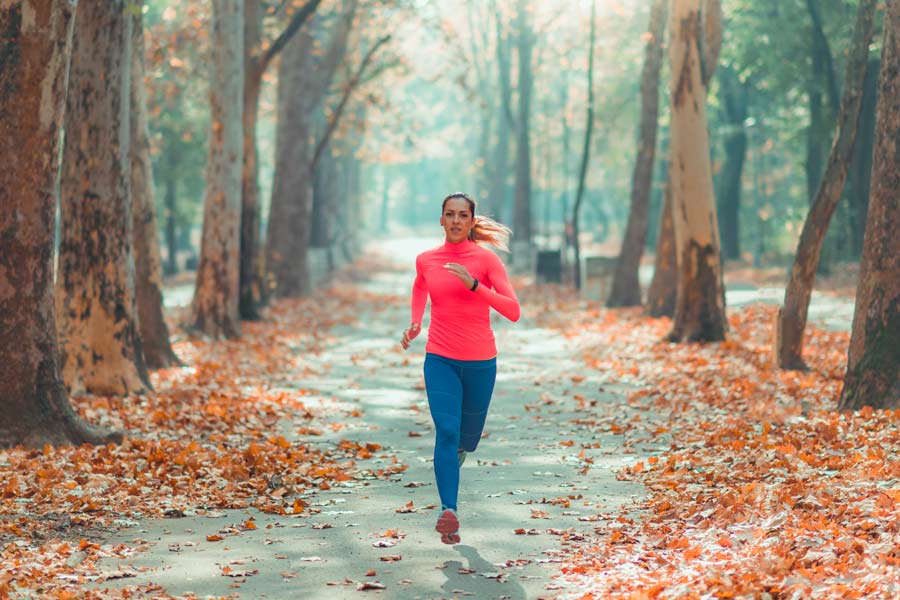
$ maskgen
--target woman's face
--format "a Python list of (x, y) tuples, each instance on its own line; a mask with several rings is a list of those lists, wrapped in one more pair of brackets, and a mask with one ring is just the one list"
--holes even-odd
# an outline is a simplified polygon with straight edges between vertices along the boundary
[(467, 239), (474, 224), (474, 216), (468, 201), (463, 198), (452, 198), (445, 203), (440, 222), (445, 231), (447, 241), (451, 243), (459, 243)]

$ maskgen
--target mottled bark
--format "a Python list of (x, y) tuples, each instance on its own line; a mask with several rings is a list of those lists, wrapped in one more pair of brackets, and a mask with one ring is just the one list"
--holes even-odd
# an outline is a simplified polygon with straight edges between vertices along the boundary
[[(526, 0), (519, 0), (517, 22), (518, 31), (517, 40), (518, 68), (517, 92), (518, 96), (516, 157), (515, 170), (515, 185), (513, 219), (513, 233), (516, 243), (530, 246), (532, 242), (531, 189), (530, 109), (532, 89), (531, 59), (534, 35), (528, 20), (528, 9)], [(517, 262), (528, 264), (528, 257), (519, 256)], [(513, 256), (512, 260), (516, 261), (517, 257)]]
[(784, 303), (776, 318), (775, 355), (778, 366), (785, 369), (806, 369), (802, 358), (803, 339), (812, 289), (826, 232), (833, 213), (841, 196), (853, 151), (860, 111), (863, 88), (868, 60), (868, 50), (873, 34), (873, 24), (877, 0), (861, 0), (858, 8), (856, 25), (846, 68), (844, 88), (835, 136), (825, 172), (803, 227), (785, 294)]
[(21, 444), (38, 449), (46, 444), (108, 443), (121, 440), (121, 435), (82, 422), (71, 407), (59, 369), (52, 266), (54, 228), (56, 212), (60, 134), (65, 105), (75, 6), (70, 0), (20, 0), (0, 4), (0, 448)]
[(866, 406), (896, 409), (900, 404), (900, 202), (898, 195), (900, 184), (900, 105), (897, 101), (900, 96), (900, 2), (893, 0), (886, 3), (876, 126), (876, 140), (873, 155), (872, 187), (864, 243), (845, 381), (838, 405), (840, 410), (853, 410)]
[(81, 4), (76, 17), (66, 114), (60, 202), (62, 219), (57, 287), (57, 314), (63, 376), (72, 392), (85, 391), (98, 394), (129, 394), (150, 389), (137, 323), (134, 274), (132, 200), (130, 190), (130, 125), (131, 17), (124, 0)]
[(214, 0), (210, 63), (212, 67), (210, 86), (211, 124), (201, 251), (189, 327), (214, 338), (240, 336), (239, 316), (241, 187), (243, 143), (242, 127), (244, 66), (243, 43), (243, 0)]
[(712, 181), (706, 108), (706, 98), (709, 82), (714, 72), (717, 58), (716, 48), (721, 37), (721, 26), (718, 4), (715, 0), (674, 0), (672, 6), (670, 54), (672, 78), (670, 87), (672, 108), (671, 129), (672, 164), (670, 170), (672, 180), (673, 216), (678, 266), (678, 283), (673, 327), (668, 337), (672, 341), (719, 341), (725, 338), (726, 323), (721, 271), (720, 246)]
[(672, 213), (672, 184), (670, 173), (667, 177), (663, 193), (664, 197), (660, 215), (654, 266), (654, 273), (648, 292), (647, 305), (649, 314), (654, 317), (674, 316), (677, 293), (678, 271), (676, 252), (674, 224)]
[(631, 201), (625, 235), (621, 247), (607, 303), (607, 307), (637, 306), (642, 302), (638, 273), (647, 234), (650, 190), (652, 184), (657, 135), (659, 95), (659, 75), (663, 51), (663, 40), (668, 4), (667, 0), (655, 0), (652, 5), (647, 33), (647, 41), (641, 79), (641, 110), (639, 147), (632, 178)]
[(132, 35), (130, 113), (131, 139), (131, 186), (133, 202), (133, 228), (136, 299), (139, 331), (146, 364), (150, 369), (163, 368), (180, 363), (171, 347), (168, 328), (164, 319), (162, 291), (162, 269), (156, 215), (155, 197), (150, 149), (144, 77), (144, 46), (142, 13), (137, 10), (133, 17), (134, 21)]

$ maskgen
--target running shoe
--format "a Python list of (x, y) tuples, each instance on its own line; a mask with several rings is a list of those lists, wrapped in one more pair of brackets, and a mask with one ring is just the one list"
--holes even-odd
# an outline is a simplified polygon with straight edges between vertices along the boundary
[(447, 509), (442, 512), (437, 521), (435, 530), (441, 534), (441, 541), (446, 544), (454, 544), (460, 542), (459, 529), (459, 521), (455, 512), (451, 509)]

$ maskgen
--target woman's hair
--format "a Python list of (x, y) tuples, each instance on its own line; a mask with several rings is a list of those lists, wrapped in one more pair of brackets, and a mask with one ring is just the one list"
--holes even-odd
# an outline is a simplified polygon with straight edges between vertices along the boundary
[(474, 220), (474, 224), (469, 234), (469, 239), (475, 242), (484, 242), (502, 251), (509, 252), (508, 244), (511, 233), (511, 229), (504, 225), (495, 221), (487, 216), (475, 215), (477, 202), (463, 192), (455, 192), (445, 197), (442, 203), (442, 213), (449, 199), (460, 198), (466, 200), (468, 204)]

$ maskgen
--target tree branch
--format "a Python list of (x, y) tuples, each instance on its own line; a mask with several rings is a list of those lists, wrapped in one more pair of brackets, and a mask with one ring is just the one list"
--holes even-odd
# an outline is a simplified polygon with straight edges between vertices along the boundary
[(363, 59), (354, 75), (347, 84), (341, 99), (332, 116), (329, 120), (325, 132), (316, 147), (310, 166), (310, 173), (314, 170), (317, 163), (325, 149), (333, 133), (352, 92), (357, 88), (365, 71), (378, 49), (391, 39), (391, 35), (386, 35), (379, 39), (368, 52)]
[(259, 72), (263, 73), (271, 61), (284, 47), (297, 32), (303, 24), (317, 9), (322, 0), (308, 0), (293, 16), (292, 20), (279, 36), (266, 51), (260, 60), (259, 67)]

